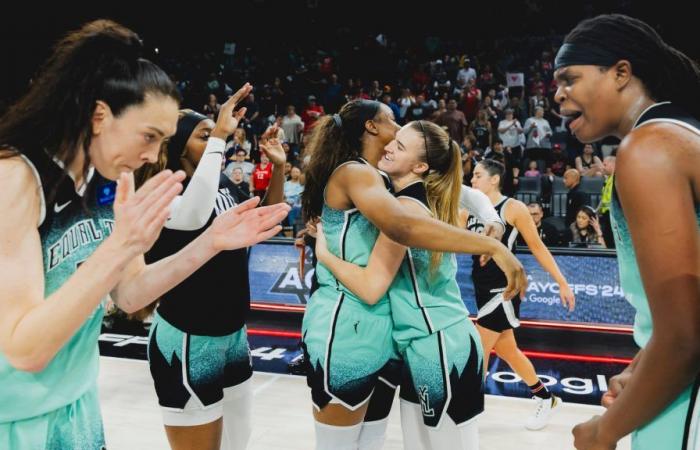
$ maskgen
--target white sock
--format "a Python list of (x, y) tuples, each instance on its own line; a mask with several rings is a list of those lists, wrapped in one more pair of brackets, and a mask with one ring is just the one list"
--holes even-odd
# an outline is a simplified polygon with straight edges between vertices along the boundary
[(251, 434), (252, 426), (251, 422), (252, 402), (253, 397), (251, 379), (249, 379), (238, 385), (224, 389), (224, 399), (223, 408), (224, 410), (222, 427), (221, 450), (242, 450), (246, 449)]
[(457, 450), (479, 450), (478, 425), (476, 418), (458, 426), (454, 422), (449, 416), (443, 417), (439, 427), (435, 428), (429, 427), (424, 424), (420, 405), (402, 399), (400, 403), (401, 409), (401, 417), (404, 445), (405, 450), (440, 450), (444, 449)]
[(446, 448), (458, 450), (479, 450), (478, 422), (476, 417), (458, 426), (454, 422), (449, 416), (445, 416), (438, 428), (432, 428), (426, 427), (429, 441), (432, 449), (441, 449)]
[(362, 422), (361, 433), (360, 431), (358, 450), (380, 450), (383, 446), (385, 439), (386, 431), (388, 423), (388, 418), (370, 422)]
[(335, 426), (325, 424), (315, 421), (316, 441), (316, 450), (358, 450), (358, 441), (362, 426), (362, 423), (351, 426)]

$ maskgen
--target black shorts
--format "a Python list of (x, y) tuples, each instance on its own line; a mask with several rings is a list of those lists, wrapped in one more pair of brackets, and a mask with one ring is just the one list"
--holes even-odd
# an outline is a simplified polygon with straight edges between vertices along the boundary
[(477, 323), (481, 326), (492, 331), (501, 332), (510, 329), (518, 328), (520, 325), (519, 317), (521, 299), (518, 296), (508, 301), (504, 299), (503, 294), (506, 288), (498, 288), (490, 289), (477, 287), (475, 290), (477, 307), (478, 307)]

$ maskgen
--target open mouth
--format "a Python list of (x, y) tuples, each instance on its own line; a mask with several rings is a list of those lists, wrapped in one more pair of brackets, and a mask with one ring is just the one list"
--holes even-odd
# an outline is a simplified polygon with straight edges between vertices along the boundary
[(580, 119), (582, 115), (582, 111), (566, 110), (562, 110), (560, 114), (570, 120), (570, 128), (573, 130), (579, 125), (581, 121)]

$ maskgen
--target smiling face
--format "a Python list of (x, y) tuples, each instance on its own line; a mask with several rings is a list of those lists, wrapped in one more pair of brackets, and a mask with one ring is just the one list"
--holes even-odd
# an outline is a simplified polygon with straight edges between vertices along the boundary
[(560, 104), (560, 115), (571, 118), (570, 129), (581, 142), (588, 143), (597, 141), (607, 136), (614, 134), (620, 120), (621, 93), (616, 78), (616, 68), (603, 69), (597, 66), (582, 66), (570, 66), (559, 69), (555, 72), (558, 87), (555, 96), (556, 102)]
[(171, 97), (147, 94), (143, 103), (128, 107), (118, 116), (113, 116), (110, 107), (99, 101), (93, 116), (92, 127), (93, 134), (89, 150), (90, 159), (96, 170), (104, 177), (111, 180), (116, 180), (122, 172), (132, 172), (146, 163), (155, 163), (164, 141), (175, 133), (178, 119), (178, 104)]
[(385, 148), (385, 154), (379, 161), (378, 168), (388, 174), (392, 179), (401, 178), (413, 172), (418, 175), (422, 174), (428, 167), (426, 163), (421, 161), (425, 153), (425, 146), (423, 136), (408, 125), (406, 125), (396, 133), (396, 138), (389, 143)]

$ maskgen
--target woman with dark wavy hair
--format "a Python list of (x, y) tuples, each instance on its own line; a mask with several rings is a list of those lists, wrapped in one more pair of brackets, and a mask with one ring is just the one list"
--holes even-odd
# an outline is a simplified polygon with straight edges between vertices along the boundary
[(146, 266), (143, 255), (151, 246), (171, 214), (171, 204), (181, 190), (184, 173), (167, 170), (155, 175), (135, 192), (133, 172), (147, 162), (155, 163), (164, 141), (174, 134), (179, 111), (175, 86), (159, 67), (139, 57), (141, 42), (134, 32), (110, 21), (99, 20), (87, 24), (60, 41), (27, 94), (0, 119), (0, 177), (2, 181), (0, 263), (0, 449), (102, 449), (105, 445), (97, 392), (98, 350), (97, 343), (107, 296), (126, 312), (138, 310), (177, 284), (220, 251), (247, 246), (280, 231), (276, 225), (286, 213), (287, 207), (254, 208), (256, 200), (217, 218), (205, 233), (176, 255)]

